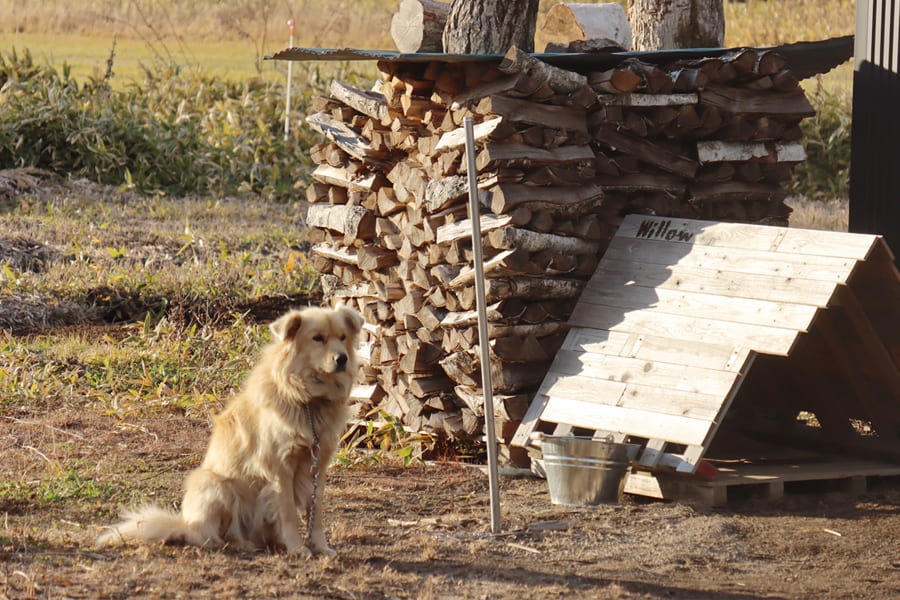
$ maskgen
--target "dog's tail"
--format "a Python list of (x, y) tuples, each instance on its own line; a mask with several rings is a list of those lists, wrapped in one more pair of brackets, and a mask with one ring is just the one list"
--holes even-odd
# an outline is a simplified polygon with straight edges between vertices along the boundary
[(121, 522), (110, 527), (97, 538), (97, 545), (104, 546), (135, 542), (153, 543), (158, 542), (180, 542), (198, 546), (216, 546), (222, 544), (217, 532), (207, 531), (201, 526), (186, 522), (180, 514), (154, 506), (146, 506), (133, 511), (123, 511)]

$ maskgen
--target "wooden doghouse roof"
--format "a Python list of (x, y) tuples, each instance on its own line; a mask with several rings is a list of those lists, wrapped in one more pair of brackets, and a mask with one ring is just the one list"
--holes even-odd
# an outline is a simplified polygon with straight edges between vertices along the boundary
[[(900, 428), (900, 280), (890, 250), (880, 236), (631, 215), (624, 220), (570, 318), (571, 329), (512, 443), (525, 446), (535, 431), (565, 433), (573, 428), (647, 441), (640, 462), (651, 469), (660, 465), (691, 473), (696, 470), (751, 369), (775, 369), (758, 378), (770, 384), (755, 390), (775, 407), (813, 411), (822, 423), (821, 436), (843, 448), (880, 448), (897, 459)], [(854, 419), (868, 422), (878, 435), (861, 436), (849, 426)]]

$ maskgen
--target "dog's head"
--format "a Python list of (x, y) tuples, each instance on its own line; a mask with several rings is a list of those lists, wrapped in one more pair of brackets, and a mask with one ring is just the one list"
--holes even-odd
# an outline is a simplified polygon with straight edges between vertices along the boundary
[(334, 309), (314, 307), (293, 310), (282, 316), (269, 326), (275, 341), (283, 350), (280, 368), (289, 383), (308, 398), (325, 398), (331, 400), (342, 400), (346, 398), (357, 375), (358, 365), (356, 355), (357, 342), (364, 320), (358, 312), (348, 306), (340, 306)]

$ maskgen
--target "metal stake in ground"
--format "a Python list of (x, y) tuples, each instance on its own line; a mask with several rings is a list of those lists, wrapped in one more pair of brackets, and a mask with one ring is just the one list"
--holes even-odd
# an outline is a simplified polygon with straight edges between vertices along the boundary
[(491, 370), (483, 261), (482, 242), (480, 223), (480, 212), (478, 202), (477, 173), (474, 148), (474, 126), (472, 117), (465, 117), (464, 122), (466, 137), (466, 151), (469, 191), (469, 214), (472, 225), (472, 237), (478, 317), (478, 337), (479, 341), (486, 436), (487, 440), (491, 517), (491, 531), (495, 534), (500, 533), (500, 507), (499, 494), (497, 445), (494, 421), (493, 390)]
[[(293, 61), (288, 61), (287, 70), (286, 96), (285, 105), (284, 140), (288, 141), (289, 137), (290, 127), (291, 99), (292, 93), (292, 67)], [(293, 48), (294, 40), (295, 21), (290, 18), (287, 22), (290, 31), (289, 40), (289, 48)]]

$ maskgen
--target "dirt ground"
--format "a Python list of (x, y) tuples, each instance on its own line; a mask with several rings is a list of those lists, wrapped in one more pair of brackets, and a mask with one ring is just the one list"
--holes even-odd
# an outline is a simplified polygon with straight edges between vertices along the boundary
[[(95, 498), (85, 489), (67, 498), (0, 499), (0, 598), (519, 598), (525, 596), (541, 598), (900, 598), (900, 488), (896, 480), (883, 480), (859, 498), (821, 490), (789, 491), (781, 501), (743, 499), (717, 509), (628, 497), (621, 503), (577, 508), (552, 505), (545, 480), (528, 477), (501, 476), (502, 535), (490, 536), (488, 480), (482, 469), (450, 462), (413, 467), (333, 468), (325, 486), (327, 527), (339, 557), (307, 560), (273, 553), (248, 553), (168, 546), (97, 549), (92, 540), (115, 516), (117, 503), (178, 504), (183, 473), (197, 464), (208, 433), (207, 420), (176, 415), (122, 422), (90, 410), (51, 409), (0, 416), (0, 481), (43, 476), (49, 464), (91, 466), (81, 485), (99, 489)], [(110, 496), (103, 490), (128, 490)]]

